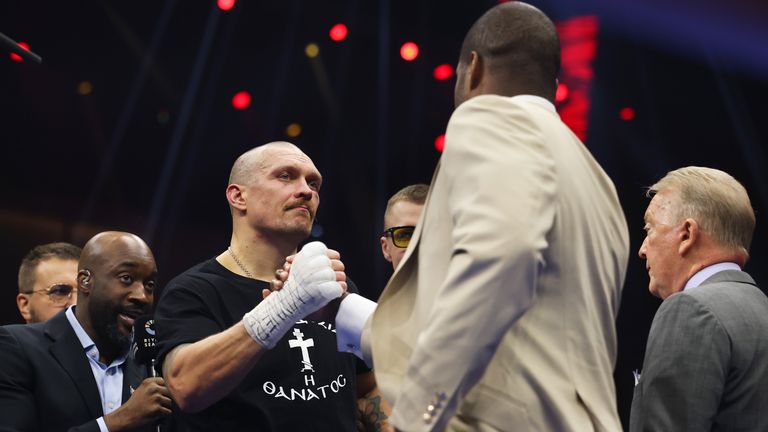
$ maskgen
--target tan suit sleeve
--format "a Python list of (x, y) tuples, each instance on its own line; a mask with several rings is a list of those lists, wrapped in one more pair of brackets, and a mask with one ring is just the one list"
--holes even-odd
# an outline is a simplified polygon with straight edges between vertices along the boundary
[[(393, 411), (392, 423), (404, 430), (442, 430), (455, 411), (460, 400), (479, 380), (504, 336), (530, 307), (536, 296), (537, 277), (544, 263), (542, 251), (547, 248), (547, 234), (551, 229), (555, 215), (554, 200), (557, 179), (553, 160), (535, 123), (529, 106), (498, 97), (478, 96), (464, 103), (456, 110), (448, 125), (440, 175), (448, 185), (449, 214), (444, 216), (452, 218), (451, 257), (447, 273), (440, 288), (427, 326), (419, 337)], [(435, 399), (436, 394), (446, 395), (430, 424), (423, 419), (425, 410)], [(427, 266), (419, 271), (430, 271)]]

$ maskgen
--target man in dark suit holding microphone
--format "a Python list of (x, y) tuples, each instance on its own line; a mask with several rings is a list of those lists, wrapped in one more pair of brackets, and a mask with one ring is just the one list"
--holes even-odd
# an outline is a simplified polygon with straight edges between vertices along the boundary
[(153, 255), (144, 241), (132, 234), (120, 232), (103, 232), (93, 237), (85, 246), (79, 263), (77, 279), (79, 295), (78, 304), (63, 311), (44, 323), (0, 327), (0, 409), (0, 431), (54, 431), (59, 430), (115, 432), (148, 428), (170, 413), (171, 400), (162, 378), (144, 378), (145, 373), (129, 356), (132, 328), (136, 319), (150, 311), (156, 280), (157, 269)]

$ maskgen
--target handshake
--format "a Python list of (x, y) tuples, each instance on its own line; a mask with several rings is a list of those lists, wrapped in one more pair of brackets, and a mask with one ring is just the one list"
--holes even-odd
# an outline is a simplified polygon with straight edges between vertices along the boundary
[(273, 281), (273, 286), (280, 289), (265, 294), (265, 299), (243, 317), (243, 323), (248, 334), (258, 343), (266, 348), (272, 348), (293, 325), (297, 321), (321, 308), (331, 301), (340, 297), (346, 292), (346, 277), (343, 271), (344, 267), (339, 258), (338, 252), (328, 249), (321, 241), (306, 244), (298, 254), (288, 260), (286, 269), (290, 269), (286, 280), (284, 271), (278, 270), (278, 281)]

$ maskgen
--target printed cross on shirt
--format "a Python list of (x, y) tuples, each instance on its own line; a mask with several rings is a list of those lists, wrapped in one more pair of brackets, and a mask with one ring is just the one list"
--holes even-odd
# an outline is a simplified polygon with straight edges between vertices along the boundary
[(302, 353), (302, 361), (303, 367), (300, 372), (309, 371), (314, 372), (314, 370), (309, 357), (309, 352), (308, 348), (315, 346), (312, 338), (304, 340), (303, 337), (303, 333), (298, 329), (294, 329), (293, 334), (297, 338), (289, 340), (289, 344), (290, 348), (300, 348)]

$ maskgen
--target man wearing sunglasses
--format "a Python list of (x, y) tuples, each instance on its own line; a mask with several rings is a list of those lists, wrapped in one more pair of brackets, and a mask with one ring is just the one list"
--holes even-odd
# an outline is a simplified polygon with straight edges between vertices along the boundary
[(82, 249), (72, 244), (60, 242), (36, 246), (23, 259), (19, 269), (18, 281), (19, 291), (16, 299), (19, 312), (27, 323), (33, 323), (46, 321), (70, 305), (75, 304), (77, 299), (76, 280), (78, 262)]
[(396, 193), (389, 199), (384, 216), (385, 229), (380, 238), (382, 253), (385, 259), (392, 263), (393, 270), (397, 268), (407, 248), (422, 211), (429, 186), (421, 183), (407, 186)]

